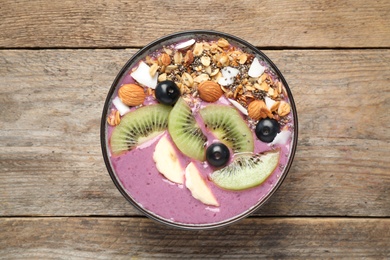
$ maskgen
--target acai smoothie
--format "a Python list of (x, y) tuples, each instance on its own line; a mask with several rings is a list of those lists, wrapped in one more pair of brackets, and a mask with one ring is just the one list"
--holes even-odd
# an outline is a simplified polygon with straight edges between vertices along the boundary
[(249, 44), (233, 36), (221, 33), (196, 31), (172, 35), (159, 40), (145, 47), (128, 62), (116, 79), (107, 98), (102, 121), (102, 145), (107, 167), (114, 182), (125, 197), (137, 208), (150, 217), (164, 223), (183, 228), (208, 228), (229, 224), (250, 214), (266, 201), (282, 182), (290, 168), (295, 151), (297, 135), (297, 119), (295, 106), (289, 89), (281, 74), (268, 58)]

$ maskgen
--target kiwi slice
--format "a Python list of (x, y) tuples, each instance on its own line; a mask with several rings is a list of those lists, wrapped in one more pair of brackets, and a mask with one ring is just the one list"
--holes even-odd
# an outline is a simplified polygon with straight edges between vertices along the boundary
[(179, 98), (172, 110), (169, 116), (168, 123), (168, 131), (171, 136), (173, 141), (181, 152), (191, 158), (201, 161), (205, 161), (205, 144), (207, 140), (206, 136), (202, 132), (192, 114), (192, 110), (183, 98)]
[(257, 186), (264, 182), (273, 172), (278, 165), (279, 161), (279, 151), (274, 151), (263, 154), (247, 155), (241, 155), (235, 159), (232, 163), (225, 167), (212, 173), (209, 178), (218, 186), (224, 189), (238, 191), (243, 190)]
[(210, 130), (220, 141), (232, 149), (234, 153), (247, 152), (253, 152), (254, 148), (254, 142), (252, 133), (248, 126), (236, 109), (228, 106), (222, 105), (210, 105), (200, 110), (200, 114), (205, 124), (206, 128)]
[(114, 128), (110, 141), (111, 149), (113, 155), (118, 155), (126, 151), (130, 150), (143, 143), (155, 137), (167, 129), (169, 112), (170, 113), (172, 107), (160, 104), (156, 104), (138, 108), (138, 109), (128, 113), (122, 118), (120, 124)]

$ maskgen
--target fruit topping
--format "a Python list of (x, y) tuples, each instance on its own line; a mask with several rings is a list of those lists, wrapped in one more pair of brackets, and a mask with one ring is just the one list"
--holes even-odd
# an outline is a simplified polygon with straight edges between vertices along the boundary
[(262, 141), (268, 143), (272, 142), (277, 134), (280, 132), (280, 126), (277, 120), (273, 119), (266, 118), (259, 121), (256, 126), (255, 131), (256, 136)]
[(180, 96), (180, 90), (174, 81), (166, 80), (157, 84), (155, 91), (155, 94), (156, 98), (160, 103), (168, 105), (172, 105), (176, 103)]
[(166, 130), (168, 123), (168, 117), (171, 110), (171, 107), (159, 104), (153, 104), (155, 105), (145, 106), (137, 109), (137, 110), (127, 113), (121, 120), (120, 124), (114, 128), (110, 140), (111, 150), (114, 155), (119, 155), (124, 152), (130, 150), (143, 143), (154, 138)]
[(215, 82), (207, 80), (208, 81), (203, 81), (203, 82), (199, 84), (198, 89), (199, 97), (203, 100), (207, 102), (216, 102), (223, 94), (223, 92), (219, 84)]
[(155, 162), (157, 170), (166, 178), (171, 181), (175, 183), (182, 184), (184, 183), (184, 174), (185, 168), (181, 164), (178, 157), (178, 152), (169, 139), (167, 135), (164, 135), (159, 141), (156, 146), (153, 155), (153, 159)]
[(144, 101), (146, 96), (143, 88), (138, 85), (134, 84), (125, 84), (120, 87), (118, 91), (118, 95), (121, 100), (125, 105), (130, 106), (136, 106), (141, 105)]
[(186, 187), (190, 190), (192, 196), (196, 199), (207, 205), (218, 206), (219, 206), (219, 204), (214, 195), (199, 171), (194, 164), (194, 163), (191, 162), (186, 168), (185, 173), (185, 183)]
[(131, 73), (132, 78), (136, 80), (139, 83), (150, 88), (155, 89), (157, 82), (158, 77), (157, 73), (153, 76), (151, 76), (150, 72), (150, 68), (145, 62), (141, 61), (138, 66), (136, 70)]
[(232, 163), (225, 167), (214, 172), (210, 175), (210, 179), (218, 186), (224, 189), (231, 190), (242, 190), (254, 187), (259, 185), (262, 183), (270, 176), (277, 166), (279, 161), (279, 151), (274, 151), (263, 154), (249, 155), (242, 155), (236, 158)]
[(248, 71), (248, 75), (251, 77), (255, 78), (260, 76), (264, 73), (265, 69), (266, 68), (262, 66), (259, 61), (258, 58), (254, 58), (250, 67)]
[(205, 144), (207, 140), (206, 136), (202, 132), (192, 114), (192, 110), (183, 98), (179, 98), (172, 110), (169, 116), (168, 123), (168, 131), (171, 136), (173, 141), (182, 153), (194, 159), (201, 161), (205, 161)]
[(253, 152), (254, 146), (254, 142), (252, 133), (246, 123), (236, 109), (232, 107), (224, 105), (216, 105), (212, 104), (205, 107), (200, 110), (200, 114), (204, 122), (206, 128), (214, 134), (216, 138), (233, 150), (234, 153), (245, 152)]
[(206, 153), (206, 159), (209, 164), (215, 167), (222, 167), (226, 165), (229, 161), (230, 157), (230, 152), (228, 148), (225, 144), (221, 143), (213, 143), (207, 148)]

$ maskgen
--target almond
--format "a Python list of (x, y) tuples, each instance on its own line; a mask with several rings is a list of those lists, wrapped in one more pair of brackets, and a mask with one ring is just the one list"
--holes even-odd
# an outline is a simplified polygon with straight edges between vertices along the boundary
[(143, 103), (146, 96), (143, 88), (135, 84), (125, 84), (120, 87), (118, 91), (118, 95), (122, 102), (128, 106), (135, 106), (139, 105)]
[(184, 58), (184, 62), (187, 66), (189, 65), (193, 62), (194, 58), (193, 54), (191, 50), (188, 50)]
[(167, 66), (171, 63), (171, 59), (169, 55), (167, 53), (163, 53), (160, 58), (163, 65)]
[(207, 102), (216, 102), (223, 94), (223, 92), (219, 84), (215, 82), (211, 81), (204, 81), (198, 85), (198, 92), (201, 99)]
[(262, 108), (266, 108), (266, 105), (264, 101), (262, 100), (255, 100), (250, 103), (249, 102), (248, 111), (248, 116), (255, 120), (259, 120), (261, 117), (261, 110)]

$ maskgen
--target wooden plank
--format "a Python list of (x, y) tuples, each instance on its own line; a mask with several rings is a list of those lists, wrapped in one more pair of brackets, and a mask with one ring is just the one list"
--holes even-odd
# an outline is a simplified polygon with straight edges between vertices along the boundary
[(268, 259), (273, 258), (311, 259), (315, 258), (328, 259), (384, 259), (390, 257), (390, 219), (366, 219), (268, 218), (250, 218), (227, 228), (205, 231), (185, 231), (166, 227), (144, 218), (12, 218), (1, 218), (0, 223), (0, 229), (2, 236), (0, 243), (0, 254), (3, 259), (80, 259), (124, 259), (155, 258), (180, 259), (184, 258), (209, 259), (223, 258), (232, 259), (250, 258), (255, 259), (264, 258)]
[[(119, 50), (0, 50), (0, 216), (71, 216), (110, 215), (115, 216), (139, 214), (119, 194), (109, 177), (102, 160), (99, 138), (99, 126), (103, 103), (109, 87), (119, 69), (135, 51), (134, 49)], [(299, 146), (291, 172), (271, 201), (257, 214), (275, 216), (390, 216), (390, 199), (388, 195), (390, 184), (389, 112), (390, 50), (333, 50), (303, 51), (292, 50), (288, 51), (265, 51), (280, 68), (291, 86), (297, 104), (299, 115)]]
[(289, 1), (196, 1), (187, 0), (177, 1), (161, 1), (155, 0), (126, 2), (118, 0), (102, 1), (84, 1), (78, 5), (71, 1), (46, 1), (42, 0), (28, 1), (3, 0), (0, 10), (0, 48), (51, 47), (140, 47), (161, 36), (182, 30), (197, 29), (219, 30), (239, 36), (260, 47), (389, 47), (390, 37), (390, 2), (386, 0), (371, 1), (369, 4), (363, 0), (333, 1), (307, 1), (303, 0)]

